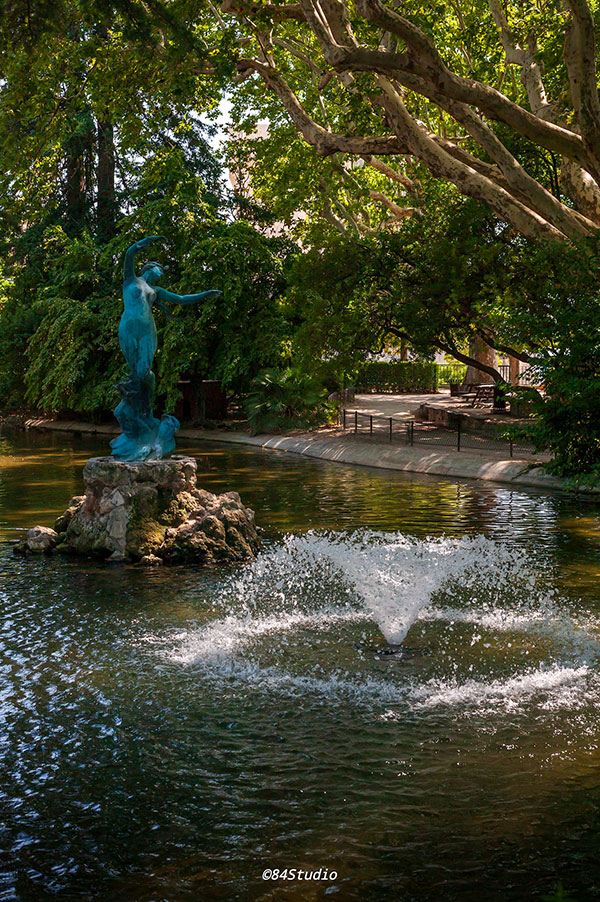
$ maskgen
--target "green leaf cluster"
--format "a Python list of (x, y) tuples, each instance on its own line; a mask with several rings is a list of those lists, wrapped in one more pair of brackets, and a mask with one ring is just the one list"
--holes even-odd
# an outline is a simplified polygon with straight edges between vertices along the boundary
[(437, 388), (437, 381), (436, 364), (428, 362), (400, 362), (368, 361), (359, 368), (356, 378), (356, 387), (358, 391), (399, 393), (422, 392), (435, 392)]
[(320, 380), (295, 367), (266, 369), (257, 375), (251, 386), (250, 391), (245, 401), (245, 408), (252, 434), (278, 432), (293, 429), (310, 429), (331, 421), (335, 412), (335, 406), (327, 401), (327, 392)]
[[(171, 407), (179, 396), (178, 382), (194, 376), (220, 379), (227, 390), (238, 393), (260, 370), (279, 361), (285, 329), (279, 302), (290, 245), (282, 240), (264, 238), (248, 225), (233, 221), (233, 199), (226, 188), (222, 166), (209, 145), (212, 131), (207, 122), (220, 98), (222, 80), (232, 68), (232, 31), (220, 27), (204, 5), (181, 0), (174, 4), (107, 3), (90, 0), (54, 0), (47, 4), (15, 1), (0, 11), (0, 251), (3, 280), (0, 284), (0, 404), (3, 408), (30, 406), (47, 411), (68, 410), (100, 416), (116, 404), (115, 385), (125, 372), (116, 334), (121, 310), (122, 259), (127, 246), (145, 234), (165, 234), (168, 246), (157, 253), (165, 269), (164, 286), (183, 294), (218, 287), (223, 297), (199, 307), (175, 308), (170, 320), (157, 312), (160, 348), (157, 360), (159, 400)], [(202, 63), (209, 54), (217, 75), (202, 74)]]

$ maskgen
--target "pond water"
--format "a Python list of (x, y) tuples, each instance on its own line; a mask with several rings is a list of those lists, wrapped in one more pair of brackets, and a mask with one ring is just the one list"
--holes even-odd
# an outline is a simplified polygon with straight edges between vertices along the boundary
[[(27, 525), (50, 524), (81, 486), (81, 465), (105, 446), (87, 439), (5, 435), (0, 441), (0, 900), (86, 899), (131, 902), (214, 900), (538, 900), (561, 882), (575, 900), (600, 899), (600, 587), (600, 507), (594, 501), (346, 467), (242, 447), (207, 444), (181, 449), (197, 456), (200, 484), (213, 491), (238, 489), (266, 531), (264, 549), (254, 564), (221, 570), (149, 569), (67, 560), (14, 558), (10, 544)], [(262, 880), (265, 868), (337, 871), (334, 880)], [(383, 656), (384, 638), (404, 644), (401, 655)]]

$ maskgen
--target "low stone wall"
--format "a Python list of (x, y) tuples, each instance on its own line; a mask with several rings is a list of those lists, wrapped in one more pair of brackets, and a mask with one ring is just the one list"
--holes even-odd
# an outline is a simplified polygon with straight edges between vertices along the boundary
[(433, 423), (454, 430), (458, 429), (459, 423), (462, 432), (483, 436), (489, 438), (497, 438), (500, 433), (505, 431), (509, 426), (513, 426), (518, 422), (517, 418), (510, 418), (508, 414), (504, 412), (497, 414), (490, 413), (489, 418), (485, 416), (475, 416), (466, 411), (456, 411), (445, 407), (432, 404), (421, 404), (417, 410), (416, 418), (423, 421)]
[(158, 461), (124, 462), (107, 457), (89, 459), (84, 468), (85, 495), (74, 497), (65, 513), (57, 519), (54, 530), (36, 526), (29, 531), (26, 541), (15, 547), (15, 553), (56, 552), (97, 556), (113, 561), (137, 561), (146, 564), (191, 562), (205, 564), (251, 559), (260, 545), (252, 510), (244, 506), (237, 492), (215, 495), (196, 486), (197, 464), (192, 457), (175, 457)]
[(421, 404), (417, 410), (416, 418), (423, 421), (435, 423), (439, 425), (455, 429), (458, 425), (459, 421), (462, 417), (460, 413), (454, 413), (443, 407), (433, 406), (426, 404)]

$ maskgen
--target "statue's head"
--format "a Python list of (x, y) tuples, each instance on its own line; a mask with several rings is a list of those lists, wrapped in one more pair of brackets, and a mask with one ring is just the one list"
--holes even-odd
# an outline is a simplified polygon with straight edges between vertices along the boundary
[(151, 261), (144, 265), (141, 271), (141, 275), (149, 285), (153, 285), (157, 283), (165, 272), (159, 263)]

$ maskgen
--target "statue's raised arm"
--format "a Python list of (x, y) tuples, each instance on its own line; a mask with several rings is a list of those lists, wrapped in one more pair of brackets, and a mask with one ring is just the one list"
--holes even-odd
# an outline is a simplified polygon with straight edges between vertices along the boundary
[(136, 242), (129, 247), (125, 254), (123, 276), (125, 281), (135, 278), (135, 269), (134, 267), (136, 254), (150, 245), (159, 242), (166, 242), (165, 236), (149, 236)]

